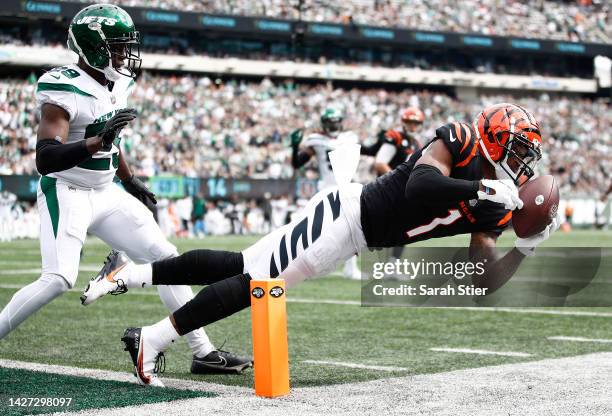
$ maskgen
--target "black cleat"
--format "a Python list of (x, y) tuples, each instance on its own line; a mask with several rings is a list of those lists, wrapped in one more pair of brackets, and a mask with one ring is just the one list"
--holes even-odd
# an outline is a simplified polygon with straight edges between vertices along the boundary
[(239, 374), (245, 369), (253, 366), (253, 361), (249, 358), (239, 357), (229, 352), (221, 350), (214, 350), (204, 357), (193, 356), (193, 359), (191, 367), (191, 373), (196, 374), (207, 374), (230, 373), (234, 373)]
[(163, 383), (159, 379), (157, 374), (165, 372), (165, 357), (163, 352), (156, 351), (147, 343), (143, 334), (143, 328), (127, 328), (121, 340), (125, 346), (124, 350), (129, 352), (132, 361), (134, 366), (134, 372), (139, 384), (147, 386), (164, 387)]

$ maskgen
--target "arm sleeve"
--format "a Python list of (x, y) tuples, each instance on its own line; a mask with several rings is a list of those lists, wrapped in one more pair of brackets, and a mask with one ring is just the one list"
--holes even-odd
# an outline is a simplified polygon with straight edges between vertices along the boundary
[(91, 156), (87, 149), (86, 141), (84, 140), (66, 144), (63, 144), (54, 139), (42, 139), (37, 142), (36, 151), (36, 166), (38, 171), (42, 176), (51, 173), (66, 170), (75, 166), (82, 162)]
[(407, 199), (418, 199), (425, 205), (447, 205), (470, 199), (476, 199), (478, 190), (480, 185), (479, 181), (473, 181), (453, 178), (444, 176), (440, 170), (430, 165), (422, 164), (415, 167), (411, 173), (405, 189), (405, 195)]

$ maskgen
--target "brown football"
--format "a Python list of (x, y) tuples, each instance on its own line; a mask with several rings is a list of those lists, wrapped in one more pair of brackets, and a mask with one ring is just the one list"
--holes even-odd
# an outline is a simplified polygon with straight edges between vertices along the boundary
[(541, 232), (550, 224), (557, 214), (559, 202), (559, 189), (556, 179), (551, 175), (544, 175), (527, 182), (519, 188), (519, 196), (524, 204), (522, 209), (513, 211), (512, 218), (512, 222), (516, 235), (522, 238), (526, 238)]

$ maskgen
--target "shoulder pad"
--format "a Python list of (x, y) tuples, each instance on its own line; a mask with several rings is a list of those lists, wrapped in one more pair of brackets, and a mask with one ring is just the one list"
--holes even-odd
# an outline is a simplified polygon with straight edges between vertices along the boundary
[(385, 132), (385, 141), (395, 146), (401, 145), (402, 140), (402, 136), (400, 132), (399, 131), (390, 129)]
[(459, 167), (467, 165), (475, 155), (478, 149), (478, 140), (475, 132), (470, 124), (454, 122), (445, 125), (436, 129), (436, 137), (444, 142), (451, 153), (454, 167)]

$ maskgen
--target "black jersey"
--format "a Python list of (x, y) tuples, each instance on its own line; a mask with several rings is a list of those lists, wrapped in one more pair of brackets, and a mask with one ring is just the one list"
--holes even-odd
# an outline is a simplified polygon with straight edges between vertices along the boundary
[[(481, 163), (488, 163), (478, 153), (478, 139), (471, 125), (464, 123), (451, 123), (437, 129), (435, 138), (392, 171), (380, 177), (375, 181), (364, 186), (361, 196), (361, 223), (364, 235), (369, 247), (389, 247), (403, 245), (427, 239), (481, 231), (486, 231), (500, 234), (507, 225), (511, 217), (511, 211), (505, 209), (503, 205), (488, 201), (472, 200), (450, 203), (446, 206), (432, 206), (419, 200), (407, 200), (405, 196), (405, 188), (415, 163), (420, 157), (424, 149), (436, 140), (443, 140), (452, 155), (453, 166), (450, 175), (454, 178), (469, 180), (478, 180), (483, 179)], [(432, 194), (437, 189), (431, 189)]]
[(392, 170), (407, 160), (409, 156), (421, 148), (421, 144), (414, 136), (406, 134), (402, 131), (392, 130), (387, 130), (384, 135), (384, 139), (383, 143), (387, 143), (393, 145), (396, 150), (395, 154), (388, 164)]

